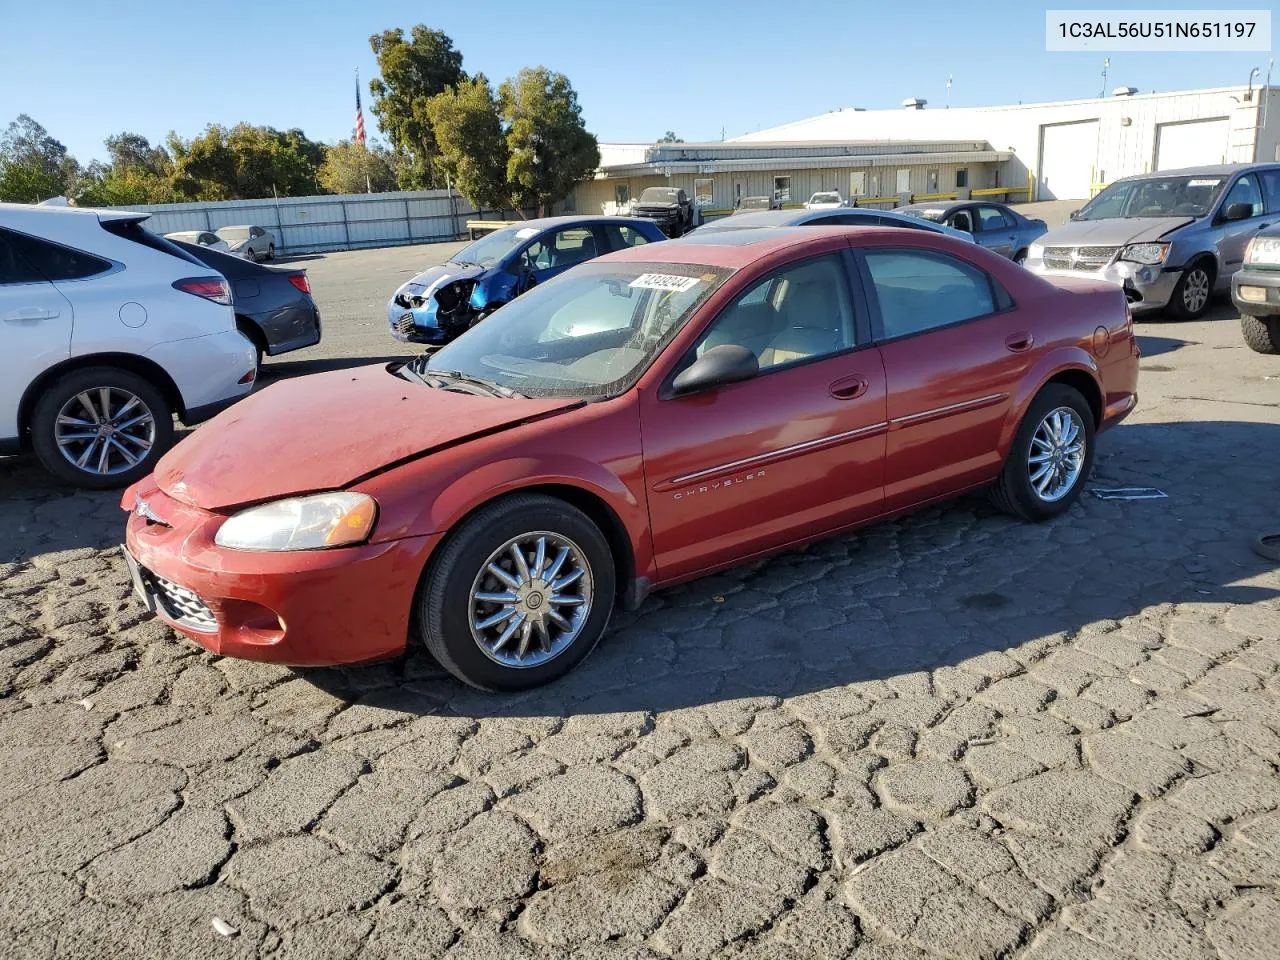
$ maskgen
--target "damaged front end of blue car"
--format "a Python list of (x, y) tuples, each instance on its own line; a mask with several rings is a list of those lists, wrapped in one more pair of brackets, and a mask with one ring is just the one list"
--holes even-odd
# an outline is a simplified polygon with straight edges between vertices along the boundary
[(444, 344), (457, 337), (477, 320), (488, 304), (484, 285), (477, 274), (456, 276), (434, 268), (401, 285), (387, 305), (388, 321), (392, 335), (400, 341), (433, 345)]

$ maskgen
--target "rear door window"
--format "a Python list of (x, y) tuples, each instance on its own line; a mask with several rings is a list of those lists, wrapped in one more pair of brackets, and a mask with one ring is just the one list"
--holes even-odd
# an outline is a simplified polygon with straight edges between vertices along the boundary
[(610, 242), (611, 249), (618, 250), (649, 243), (649, 239), (633, 227), (628, 225), (606, 224), (605, 229)]
[(1012, 223), (1003, 211), (995, 207), (989, 206), (981, 206), (977, 208), (982, 232), (999, 232), (1012, 227)]
[(0, 229), (0, 285), (43, 282), (47, 279), (21, 254), (10, 240), (11, 234)]
[(43, 279), (58, 281), (83, 279), (101, 274), (111, 269), (112, 262), (83, 252), (19, 233), (6, 231), (5, 235), (12, 249)]
[(915, 250), (873, 250), (865, 252), (865, 260), (879, 307), (883, 339), (890, 339), (917, 334), (995, 312), (997, 307), (991, 279), (982, 271), (959, 259), (945, 254)]

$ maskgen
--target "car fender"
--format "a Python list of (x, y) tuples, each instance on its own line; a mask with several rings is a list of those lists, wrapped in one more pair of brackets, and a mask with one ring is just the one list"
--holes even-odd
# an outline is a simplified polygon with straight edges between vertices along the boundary
[(508, 273), (504, 270), (500, 270), (489, 276), (484, 277), (477, 283), (472, 292), (469, 303), (472, 308), (479, 311), (493, 304), (501, 304), (513, 299), (516, 277)]
[(1100, 397), (1105, 397), (1101, 375), (1094, 357), (1078, 345), (1061, 345), (1042, 356), (1026, 373), (1018, 384), (1011, 398), (1008, 415), (1001, 434), (999, 449), (1002, 457), (1007, 456), (1017, 431), (1031, 403), (1043, 387), (1056, 376), (1069, 371), (1076, 371), (1088, 375), (1094, 383)]
[[(386, 483), (401, 487), (407, 483), (423, 490), (424, 496), (415, 499), (414, 506), (380, 517), (374, 540), (392, 540), (429, 533), (444, 534), (456, 528), (472, 512), (500, 496), (549, 487), (571, 488), (604, 503), (616, 518), (631, 549), (637, 576), (650, 575), (653, 556), (647, 509), (640, 479), (632, 487), (605, 465), (571, 454), (512, 456), (477, 464), (469, 459), (440, 480), (439, 484), (423, 483), (394, 471), (361, 484), (360, 489), (379, 499), (379, 487)], [(421, 469), (427, 461), (418, 461), (407, 469)]]

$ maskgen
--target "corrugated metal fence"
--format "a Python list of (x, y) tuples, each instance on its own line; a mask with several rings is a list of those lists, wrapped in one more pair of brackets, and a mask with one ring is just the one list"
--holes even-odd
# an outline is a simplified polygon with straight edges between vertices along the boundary
[(282, 253), (317, 252), (451, 240), (465, 235), (467, 219), (519, 219), (517, 211), (476, 210), (460, 194), (439, 190), (134, 206), (125, 209), (152, 213), (145, 226), (159, 234), (191, 230), (213, 230), (225, 226), (250, 224), (262, 227), (275, 233), (277, 250)]

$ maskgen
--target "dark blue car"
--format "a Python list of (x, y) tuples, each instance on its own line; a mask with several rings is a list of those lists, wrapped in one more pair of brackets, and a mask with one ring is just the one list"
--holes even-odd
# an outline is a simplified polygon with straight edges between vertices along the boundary
[(392, 334), (400, 341), (430, 344), (445, 344), (493, 311), (537, 283), (542, 283), (573, 266), (615, 250), (667, 239), (655, 223), (641, 218), (564, 216), (526, 221), (496, 231), (473, 242), (444, 263), (415, 276), (398, 289), (388, 304), (388, 320)]

